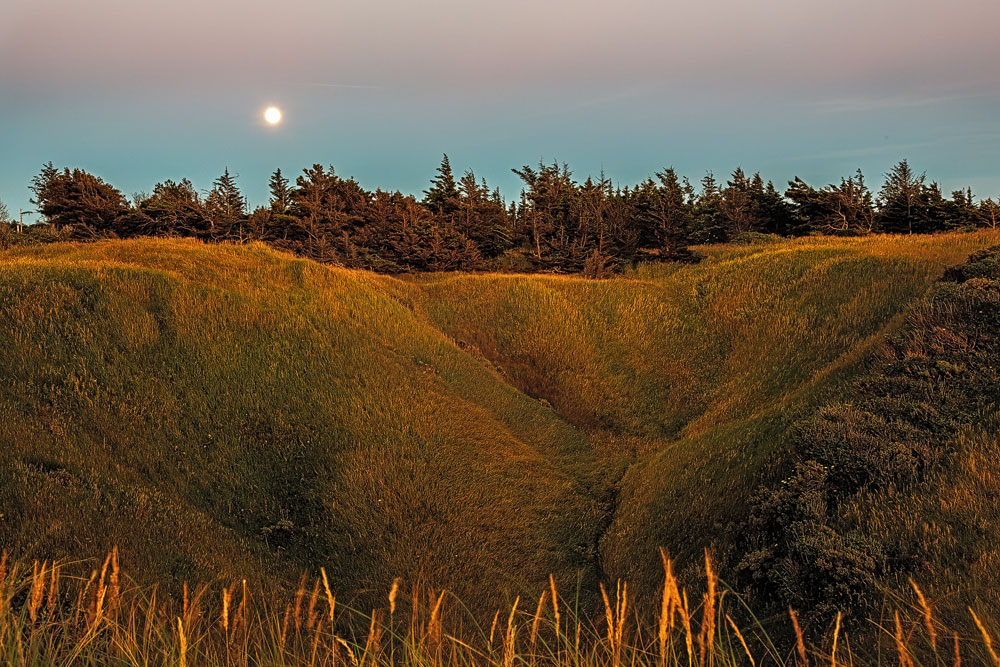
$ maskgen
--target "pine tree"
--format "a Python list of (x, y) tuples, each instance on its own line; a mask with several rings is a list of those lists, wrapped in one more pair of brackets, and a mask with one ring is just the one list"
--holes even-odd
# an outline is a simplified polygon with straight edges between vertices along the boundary
[(59, 175), (59, 171), (50, 160), (48, 163), (44, 164), (39, 174), (34, 177), (29, 188), (34, 196), (30, 201), (37, 207), (41, 207), (47, 198), (47, 194), (54, 184)]
[(218, 216), (225, 222), (231, 222), (242, 217), (245, 213), (245, 199), (240, 191), (234, 176), (230, 174), (227, 167), (222, 175), (213, 182), (213, 187), (209, 194), (206, 202), (211, 213)]
[(283, 214), (287, 213), (290, 203), (290, 199), (291, 191), (289, 185), (289, 180), (283, 176), (280, 167), (271, 176), (269, 181), (270, 199), (270, 206), (272, 211), (279, 214)]
[(690, 239), (692, 243), (712, 243), (726, 241), (727, 233), (725, 224), (726, 218), (721, 212), (722, 194), (713, 173), (709, 170), (700, 182), (701, 190), (695, 202), (694, 211), (695, 218)]
[(437, 169), (437, 176), (431, 180), (431, 187), (424, 191), (424, 196), (423, 204), (436, 214), (440, 216), (448, 216), (459, 209), (459, 194), (448, 156), (444, 154), (441, 164)]
[(999, 221), (1000, 223), (1000, 201), (994, 201), (991, 197), (981, 201), (978, 211), (978, 225), (986, 227), (996, 229)]
[(926, 212), (922, 206), (922, 200), (926, 187), (925, 182), (926, 178), (925, 174), (917, 175), (904, 158), (886, 176), (885, 182), (879, 194), (880, 213), (879, 220), (881, 231), (897, 233), (911, 233), (919, 231)]

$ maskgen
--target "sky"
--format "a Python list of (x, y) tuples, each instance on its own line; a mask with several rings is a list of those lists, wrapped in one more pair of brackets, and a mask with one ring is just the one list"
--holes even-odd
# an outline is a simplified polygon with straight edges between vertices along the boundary
[[(0, 0), (0, 198), (13, 213), (29, 207), (27, 185), (45, 161), (95, 172), (128, 194), (151, 190), (157, 181), (187, 177), (202, 191), (228, 166), (253, 205), (266, 203), (268, 175), (278, 166), (288, 176), (313, 163), (332, 164), (341, 176), (355, 176), (363, 186), (421, 193), (445, 152), (458, 173), (470, 168), (513, 198), (520, 188), (510, 168), (556, 160), (567, 163), (580, 180), (604, 170), (615, 183), (630, 185), (669, 165), (697, 182), (709, 169), (722, 178), (739, 165), (783, 185), (795, 175), (819, 187), (862, 168), (874, 185), (902, 157), (950, 191), (970, 184), (978, 196), (1000, 196), (1000, 4), (995, 0), (703, 0), (699, 2), (668, 0), (355, 0), (172, 0)], [(283, 109), (283, 123), (270, 128), (262, 119), (269, 104)]]

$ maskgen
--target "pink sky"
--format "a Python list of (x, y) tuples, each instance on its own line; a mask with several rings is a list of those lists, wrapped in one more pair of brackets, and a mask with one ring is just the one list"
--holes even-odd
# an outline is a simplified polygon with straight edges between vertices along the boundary
[[(738, 163), (781, 181), (798, 174), (826, 181), (864, 166), (876, 178), (898, 158), (908, 157), (949, 186), (966, 183), (999, 192), (1000, 94), (1000, 2), (983, 0), (885, 0), (709, 2), (550, 0), (491, 2), (472, 0), (247, 1), (3, 0), (0, 10), (0, 150), (0, 200), (21, 202), (27, 180), (45, 160), (77, 164), (107, 175), (127, 189), (149, 189), (157, 180), (184, 175), (205, 179), (227, 165), (242, 174), (250, 193), (274, 165), (293, 171), (315, 161), (334, 163), (368, 183), (412, 191), (425, 182), (442, 152), (511, 188), (509, 168), (544, 157), (569, 160), (583, 174), (607, 166), (626, 182), (673, 163), (696, 179), (708, 168), (724, 173)], [(268, 102), (286, 109), (284, 134), (264, 137), (253, 117)]]

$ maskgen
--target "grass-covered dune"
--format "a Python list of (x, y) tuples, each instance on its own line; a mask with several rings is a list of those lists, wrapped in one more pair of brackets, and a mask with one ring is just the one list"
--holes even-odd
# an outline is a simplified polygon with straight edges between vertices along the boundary
[(644, 267), (607, 282), (548, 276), (445, 274), (399, 279), (321, 266), (259, 246), (213, 245), (168, 240), (59, 244), (0, 253), (0, 543), (18, 554), (42, 557), (98, 556), (117, 543), (131, 571), (174, 582), (210, 576), (289, 576), (324, 565), (343, 592), (382, 591), (395, 576), (449, 586), (467, 601), (488, 606), (507, 589), (538, 588), (551, 571), (563, 580), (626, 577), (650, 588), (660, 577), (656, 548), (662, 545), (684, 560), (714, 541), (720, 552), (756, 488), (787, 469), (787, 429), (795, 419), (848, 386), (877, 341), (900, 326), (904, 315), (948, 266), (997, 241), (995, 233), (821, 240), (701, 249), (707, 258), (699, 265)]
[(521, 390), (547, 400), (570, 421), (588, 432), (611, 488), (611, 522), (600, 542), (600, 565), (606, 577), (632, 580), (648, 591), (658, 582), (657, 546), (665, 546), (684, 563), (697, 563), (703, 547), (714, 541), (722, 552), (746, 514), (748, 500), (760, 485), (787, 471), (788, 428), (799, 418), (842, 389), (879, 341), (902, 325), (903, 317), (950, 265), (962, 262), (971, 251), (997, 241), (994, 234), (850, 239), (825, 238), (701, 249), (708, 257), (698, 265), (645, 266), (623, 279), (597, 282), (566, 278), (448, 275), (421, 280), (429, 296), (428, 315), (447, 333), (492, 361)]
[(294, 259), (260, 246), (210, 246), (192, 242), (150, 240), (46, 247), (4, 256), (0, 263), (0, 429), (0, 543), (16, 552), (53, 556), (94, 555), (116, 542), (125, 558), (152, 577), (182, 579), (298, 571), (324, 565), (342, 590), (359, 591), (419, 575), (458, 586), (487, 581), (497, 592), (509, 575), (542, 582), (550, 570), (566, 574), (591, 564), (597, 514), (588, 490), (564, 469), (562, 460), (586, 461), (587, 441), (554, 413), (502, 382), (492, 370), (464, 353), (412, 309), (413, 289), (400, 282)]

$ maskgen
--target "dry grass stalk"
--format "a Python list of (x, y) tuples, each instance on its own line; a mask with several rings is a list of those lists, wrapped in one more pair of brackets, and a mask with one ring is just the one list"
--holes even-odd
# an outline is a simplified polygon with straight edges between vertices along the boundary
[(229, 612), (231, 601), (232, 591), (232, 587), (223, 587), (222, 592), (222, 604), (221, 623), (225, 632), (229, 632)]
[(442, 630), (441, 613), (445, 593), (443, 590), (439, 595), (432, 609), (428, 624), (427, 634), (428, 644), (432, 651), (437, 654), (441, 647), (442, 638), (443, 634)]
[(690, 666), (693, 662), (694, 650), (694, 642), (691, 624), (691, 617), (688, 599), (686, 591), (682, 591), (682, 604), (680, 611), (682, 623), (685, 633), (686, 650), (688, 658), (688, 663)]
[(918, 585), (911, 578), (909, 581), (917, 596), (918, 601), (921, 607), (924, 625), (929, 637), (932, 648), (936, 653), (937, 647), (937, 637), (933, 621), (932, 609)]
[(519, 602), (519, 595), (515, 600), (508, 618), (507, 628), (504, 642), (503, 661), (503, 667), (513, 667), (515, 656), (516, 629), (515, 618), (516, 613)]
[(291, 611), (291, 604), (286, 605), (281, 627), (280, 640), (280, 644), (283, 652), (286, 643), (287, 633)]
[(658, 651), (661, 666), (666, 664), (667, 656), (667, 643), (672, 634), (677, 608), (680, 602), (677, 583), (673, 571), (672, 563), (662, 546), (660, 552), (665, 574), (661, 603), (661, 607), (658, 622)]
[(92, 570), (91, 574), (86, 584), (81, 590), (78, 596), (76, 613), (75, 618), (75, 622), (79, 620), (79, 616), (83, 613), (85, 622), (89, 624), (89, 620), (92, 614), (91, 603), (91, 597), (89, 593), (97, 578), (98, 574), (98, 570)]
[(46, 569), (47, 567), (45, 562), (39, 563), (36, 559), (33, 564), (33, 570), (30, 591), (28, 599), (28, 609), (29, 617), (32, 623), (36, 622), (37, 618), (37, 613), (42, 603), (44, 597), (46, 578)]
[(808, 667), (809, 663), (803, 633), (799, 624), (796, 612), (790, 606), (788, 610), (791, 620), (796, 638), (796, 648), (801, 667)]
[(562, 645), (562, 628), (557, 588), (554, 576), (551, 572), (549, 578), (549, 582), (552, 599), (555, 629), (555, 655), (557, 667), (561, 667), (563, 654)]
[(493, 641), (494, 643), (495, 632), (497, 627), (500, 611), (501, 610), (497, 610), (491, 625), (489, 636), (489, 647), (492, 652)]
[(717, 577), (713, 570), (708, 550), (705, 550), (705, 562), (707, 589), (704, 596), (701, 628), (698, 636), (699, 654), (699, 665), (714, 664), (715, 613)]
[(95, 628), (102, 619), (107, 592), (107, 588), (106, 584), (108, 571), (111, 561), (111, 554), (109, 553), (102, 566), (96, 591), (94, 604), (92, 609), (93, 613), (90, 619), (90, 627)]
[(623, 642), (626, 616), (628, 597), (628, 588), (627, 582), (622, 585), (622, 590), (618, 600), (618, 609), (616, 633), (616, 643), (620, 653)]
[(1000, 667), (1000, 658), (995, 652), (990, 634), (975, 612), (969, 606), (969, 611), (973, 618), (984, 639), (984, 643), (995, 667)]
[(953, 662), (953, 667), (961, 667), (961, 654), (959, 641), (959, 637), (956, 632), (953, 637), (953, 645), (954, 649)]
[(180, 667), (186, 667), (187, 663), (186, 660), (187, 646), (187, 642), (184, 630), (183, 620), (178, 616), (177, 622), (179, 641), (179, 663)]
[(389, 592), (388, 599), (390, 607), (390, 616), (395, 614), (397, 599), (400, 587), (401, 579), (398, 577), (394, 579)]
[(321, 583), (320, 579), (318, 578), (314, 581), (314, 586), (310, 594), (309, 601), (306, 613), (306, 625), (308, 629), (312, 630), (316, 625), (318, 614), (318, 608), (317, 604), (319, 599), (319, 595)]
[(321, 617), (315, 627), (313, 641), (310, 653), (310, 665), (315, 665), (322, 632), (323, 619)]
[(249, 602), (246, 581), (244, 578), (242, 581), (242, 596), (240, 604), (237, 610), (233, 626), (233, 630), (234, 632), (242, 625), (246, 630), (248, 627)]
[[(54, 563), (51, 569), (47, 606), (50, 614), (54, 611), (58, 602), (58, 595), (60, 579), (60, 567)], [(0, 584), (0, 591), (2, 591), (2, 584)]]
[(532, 655), (533, 655), (535, 645), (539, 627), (548, 593), (547, 591), (543, 591), (539, 599), (535, 614), (532, 622), (530, 636), (530, 644)]
[(298, 633), (301, 628), (301, 618), (302, 606), (305, 594), (305, 588), (307, 580), (307, 576), (304, 572), (299, 581), (294, 598), (294, 609), (293, 618), (296, 632)]
[(837, 648), (842, 616), (841, 612), (838, 611), (836, 618), (833, 636), (831, 654), (831, 667), (837, 667)]
[(120, 573), (118, 551), (118, 547), (114, 546), (110, 555), (111, 561), (111, 573), (109, 585), (108, 614), (116, 619), (120, 598)]
[(603, 583), (600, 588), (605, 608), (605, 617), (608, 627), (607, 637), (613, 666), (619, 667), (621, 663), (622, 644), (624, 631), (625, 614), (628, 600), (627, 583), (623, 586), (619, 579), (616, 588), (616, 599), (613, 609)]
[(755, 667), (756, 663), (742, 634), (736, 624), (730, 616), (727, 614), (724, 616), (739, 640), (752, 666)]
[(323, 584), (327, 599), (329, 610), (329, 618), (331, 625), (334, 619), (335, 603), (335, 598), (331, 590), (325, 569), (321, 567), (321, 573)]
[(8, 553), (5, 549), (0, 556), (0, 595), (2, 595), (7, 576), (8, 558), (9, 558)]
[(345, 640), (338, 636), (334, 638), (338, 644), (344, 647), (352, 665), (356, 667), (359, 663), (354, 653), (349, 645)]
[(900, 667), (912, 667), (912, 661), (909, 654), (898, 612), (897, 610), (894, 614), (895, 630), (894, 638)]
[[(380, 649), (382, 629), (383, 627), (379, 620), (379, 614), (377, 610), (373, 610), (370, 621), (370, 625), (365, 647), (362, 656), (360, 663), (362, 665), (366, 664), (368, 658), (370, 655), (372, 666), (376, 665)], [(436, 663), (440, 664), (440, 659), (438, 658)]]

